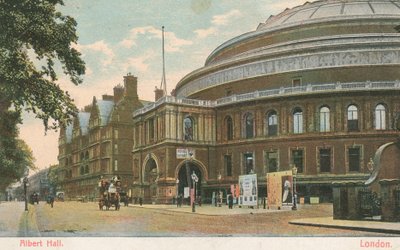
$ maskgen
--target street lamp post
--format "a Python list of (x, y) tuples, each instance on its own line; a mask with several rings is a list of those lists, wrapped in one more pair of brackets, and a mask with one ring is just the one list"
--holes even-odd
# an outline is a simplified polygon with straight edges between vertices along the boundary
[(28, 178), (26, 177), (24, 177), (23, 182), (24, 186), (24, 190), (25, 204), (25, 211), (28, 211), (27, 194), (27, 188)]
[(176, 202), (178, 208), (179, 205), (179, 180), (177, 177), (176, 182)]
[(292, 210), (297, 210), (297, 196), (296, 185), (296, 181), (297, 169), (295, 165), (292, 169), (293, 179), (293, 203)]
[[(222, 201), (220, 201), (221, 195), (221, 181), (222, 177), (220, 173), (219, 173), (217, 177), (218, 181), (218, 185), (219, 183), (218, 187), (217, 202), (215, 203), (218, 203), (218, 206), (221, 206)], [(217, 207), (217, 204), (216, 205)]]
[(193, 172), (191, 176), (192, 180), (192, 181), (194, 188), (193, 197), (194, 195), (193, 199), (192, 208), (192, 212), (195, 212), (196, 195), (196, 187), (198, 180), (198, 178), (194, 171)]

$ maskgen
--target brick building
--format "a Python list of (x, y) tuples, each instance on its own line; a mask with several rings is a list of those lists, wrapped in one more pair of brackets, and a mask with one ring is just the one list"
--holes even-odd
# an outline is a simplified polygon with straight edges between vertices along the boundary
[(129, 191), (129, 183), (132, 178), (132, 172), (131, 153), (133, 145), (132, 126), (133, 126), (132, 113), (135, 110), (142, 107), (143, 103), (139, 99), (137, 93), (137, 78), (129, 74), (124, 77), (124, 86), (117, 85), (114, 89), (114, 95), (103, 95), (101, 101), (94, 97), (91, 105), (87, 106), (78, 113), (77, 117), (71, 125), (61, 130), (59, 140), (59, 153), (58, 157), (59, 165), (59, 172), (60, 190), (64, 191), (67, 198), (74, 198), (77, 196), (85, 196), (92, 199), (98, 195), (98, 183), (101, 178), (110, 178), (116, 175), (121, 177), (123, 188)]

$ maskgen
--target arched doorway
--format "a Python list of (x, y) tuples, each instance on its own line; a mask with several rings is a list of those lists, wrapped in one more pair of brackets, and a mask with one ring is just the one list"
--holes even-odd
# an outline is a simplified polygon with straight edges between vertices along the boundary
[(143, 188), (144, 194), (143, 193), (144, 202), (146, 202), (147, 203), (153, 201), (157, 198), (157, 183), (159, 174), (158, 171), (157, 164), (155, 160), (155, 159), (150, 157), (146, 163), (143, 176), (143, 184), (144, 190)]
[(202, 192), (201, 191), (201, 185), (203, 178), (202, 172), (201, 172), (200, 168), (195, 162), (187, 160), (184, 164), (182, 164), (179, 170), (178, 175), (179, 184), (178, 185), (178, 195), (184, 195), (184, 188), (186, 187), (193, 188), (194, 186), (191, 176), (193, 172), (197, 175), (198, 179), (198, 181), (196, 187), (196, 196), (201, 196)]

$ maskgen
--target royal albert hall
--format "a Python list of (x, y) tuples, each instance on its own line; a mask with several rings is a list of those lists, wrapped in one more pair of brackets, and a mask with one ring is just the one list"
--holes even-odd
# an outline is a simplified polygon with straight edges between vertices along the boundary
[(134, 125), (134, 142), (132, 164), (133, 169), (132, 196), (142, 196), (146, 202), (167, 203), (183, 192), (184, 187), (192, 186), (191, 173), (198, 175), (197, 195), (202, 197), (203, 202), (210, 202), (214, 191), (222, 190), (228, 194), (232, 184), (237, 184), (240, 175), (257, 174), (258, 198), (267, 196), (267, 173), (289, 170), (296, 166), (297, 193), (299, 197), (319, 197), (321, 202), (332, 202), (332, 182), (345, 181), (360, 181), (368, 179), (371, 169), (368, 164), (378, 147), (388, 142), (397, 140), (399, 133), (397, 125), (400, 115), (400, 0), (320, 0), (303, 4), (271, 16), (254, 30), (227, 41), (215, 49), (208, 57), (204, 66), (190, 73), (178, 82), (171, 96), (164, 96), (133, 113)]

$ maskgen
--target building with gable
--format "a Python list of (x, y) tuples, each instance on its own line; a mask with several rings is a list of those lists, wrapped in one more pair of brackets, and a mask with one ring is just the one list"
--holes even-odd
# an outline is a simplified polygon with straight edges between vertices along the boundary
[(79, 112), (73, 123), (66, 127), (61, 129), (59, 139), (59, 153), (58, 157), (59, 165), (59, 173), (60, 189), (65, 192), (66, 198), (74, 199), (79, 196), (85, 196), (88, 198), (93, 198), (97, 197), (98, 187), (98, 183), (101, 178), (110, 178), (116, 175), (121, 177), (123, 187), (129, 192), (129, 184), (132, 177), (132, 155), (133, 139), (132, 129), (133, 123), (132, 116), (132, 112), (137, 109), (143, 107), (143, 102), (139, 100), (137, 93), (137, 78), (129, 73), (124, 79), (124, 86), (119, 85), (115, 87), (113, 95), (103, 95), (101, 100), (94, 97), (92, 103)]

